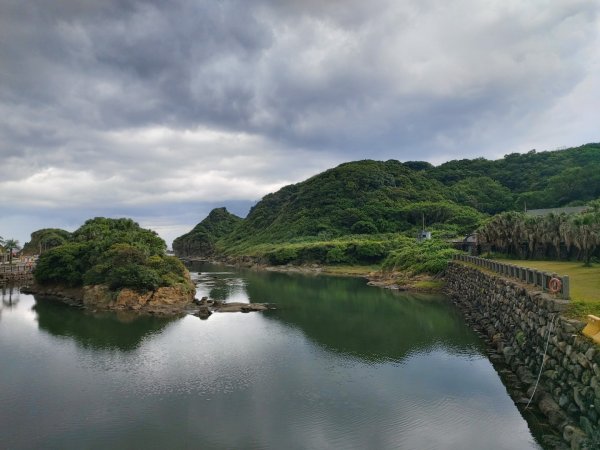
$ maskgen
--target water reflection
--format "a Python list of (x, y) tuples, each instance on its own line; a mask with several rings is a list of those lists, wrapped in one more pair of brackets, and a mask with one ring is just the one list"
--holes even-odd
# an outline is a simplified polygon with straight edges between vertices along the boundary
[[(225, 271), (221, 267), (197, 263), (190, 268), (198, 271), (198, 291), (218, 300), (276, 303), (278, 310), (263, 313), (268, 319), (277, 321), (300, 330), (309, 338), (327, 350), (350, 355), (370, 361), (401, 360), (411, 353), (431, 350), (441, 347), (456, 353), (480, 355), (479, 341), (465, 324), (460, 314), (443, 296), (392, 291), (367, 286), (363, 280), (343, 277), (334, 277), (248, 271), (234, 273)], [(215, 292), (220, 297), (213, 297)]]
[(2, 284), (0, 287), (0, 295), (1, 299), (0, 306), (0, 321), (2, 320), (2, 316), (5, 310), (8, 311), (16, 308), (20, 300), (20, 292), (18, 288), (11, 285)]
[(41, 299), (37, 298), (33, 309), (37, 315), (37, 321), (40, 329), (55, 336), (73, 338), (80, 346), (91, 349), (115, 349), (123, 351), (131, 351), (136, 349), (146, 337), (157, 333), (164, 329), (168, 324), (177, 319), (151, 316), (144, 316), (131, 312), (114, 312), (92, 313), (46, 298)]
[(192, 278), (196, 283), (197, 291), (196, 295), (199, 299), (205, 296), (211, 299), (227, 302), (235, 302), (248, 303), (248, 298), (245, 289), (246, 284), (245, 280), (236, 273), (229, 271), (215, 270), (215, 266), (198, 265), (193, 269), (198, 271), (192, 273)]
[(19, 302), (20, 298), (20, 292), (18, 286), (8, 285), (2, 285), (0, 289), (2, 302), (2, 306), (11, 309), (16, 306)]
[(361, 280), (249, 272), (198, 276), (200, 297), (215, 289), (228, 299), (276, 302), (281, 309), (258, 314), (220, 313), (203, 322), (192, 316), (176, 320), (108, 314), (90, 314), (80, 309), (23, 294), (0, 325), (0, 353), (4, 383), (0, 383), (0, 448), (120, 449), (207, 448), (461, 449), (538, 449), (529, 430), (488, 360), (478, 352), (478, 341), (444, 300), (433, 296), (415, 296), (365, 287)]
[[(429, 351), (440, 346), (455, 352), (479, 354), (478, 341), (465, 325), (461, 316), (444, 297), (437, 295), (392, 292), (366, 286), (363, 280), (326, 277), (302, 277), (283, 274), (270, 274), (266, 277), (253, 276), (248, 284), (248, 294), (253, 301), (266, 298), (278, 304), (281, 309), (274, 315), (269, 316), (299, 328), (310, 338), (332, 351), (351, 354), (372, 361), (388, 359), (399, 360), (414, 352)], [(273, 298), (276, 291), (277, 298)]]

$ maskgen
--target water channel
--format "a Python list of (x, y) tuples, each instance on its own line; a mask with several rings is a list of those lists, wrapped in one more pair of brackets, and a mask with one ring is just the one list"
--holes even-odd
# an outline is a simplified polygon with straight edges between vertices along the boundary
[(21, 449), (182, 449), (541, 449), (529, 425), (514, 404), (485, 353), (483, 343), (465, 324), (459, 312), (443, 296), (396, 292), (366, 286), (362, 279), (246, 271), (207, 265), (191, 267), (198, 286), (197, 296), (229, 301), (277, 303), (278, 310), (261, 313), (215, 313), (205, 321), (193, 316), (171, 319), (110, 313), (97, 314), (3, 288), (0, 318), (0, 448)]

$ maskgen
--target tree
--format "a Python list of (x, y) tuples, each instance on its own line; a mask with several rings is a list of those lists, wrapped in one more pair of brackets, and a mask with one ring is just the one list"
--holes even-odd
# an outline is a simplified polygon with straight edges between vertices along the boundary
[(9, 254), (9, 264), (13, 265), (12, 264), (12, 258), (13, 250), (15, 249), (19, 250), (19, 241), (14, 239), (7, 239), (4, 243), (5, 248), (8, 250)]
[(453, 185), (451, 189), (451, 194), (454, 201), (461, 205), (466, 205), (476, 209), (487, 213), (494, 214), (510, 209), (514, 201), (510, 190), (498, 182), (486, 176), (479, 177), (470, 177), (462, 180)]

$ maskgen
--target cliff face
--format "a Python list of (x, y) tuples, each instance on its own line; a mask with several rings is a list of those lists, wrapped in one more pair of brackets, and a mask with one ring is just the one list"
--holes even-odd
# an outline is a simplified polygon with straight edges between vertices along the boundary
[(215, 251), (215, 242), (219, 239), (231, 233), (236, 226), (242, 221), (242, 219), (228, 212), (226, 208), (217, 208), (212, 210), (206, 218), (197, 225), (189, 232), (177, 238), (173, 243), (173, 250), (178, 257), (208, 257), (214, 255)]

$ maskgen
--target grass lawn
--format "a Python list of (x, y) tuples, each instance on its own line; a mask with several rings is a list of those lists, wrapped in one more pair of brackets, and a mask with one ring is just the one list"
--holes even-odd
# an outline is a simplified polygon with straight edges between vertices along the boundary
[(560, 275), (568, 275), (570, 278), (570, 291), (572, 305), (567, 313), (572, 316), (582, 318), (589, 314), (600, 316), (600, 264), (594, 264), (590, 267), (585, 267), (582, 262), (544, 261), (514, 260), (497, 260), (507, 263), (535, 269)]

